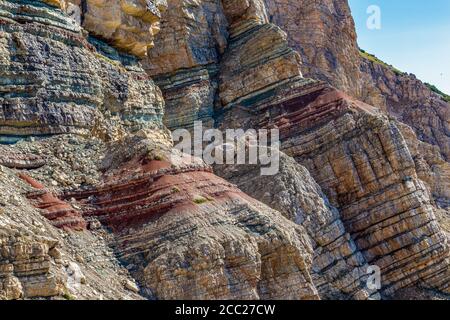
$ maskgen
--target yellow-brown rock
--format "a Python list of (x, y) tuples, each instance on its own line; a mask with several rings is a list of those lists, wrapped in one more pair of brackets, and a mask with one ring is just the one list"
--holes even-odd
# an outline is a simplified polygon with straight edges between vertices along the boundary
[[(139, 57), (146, 57), (148, 49), (154, 46), (153, 40), (159, 29), (159, 24), (161, 13), (166, 7), (166, 2), (162, 0), (87, 0), (82, 3), (78, 0), (67, 0), (64, 8), (71, 12), (76, 20), (79, 20), (84, 28), (92, 34), (102, 38), (112, 43), (116, 48), (132, 54)], [(63, 1), (55, 1), (60, 3)]]

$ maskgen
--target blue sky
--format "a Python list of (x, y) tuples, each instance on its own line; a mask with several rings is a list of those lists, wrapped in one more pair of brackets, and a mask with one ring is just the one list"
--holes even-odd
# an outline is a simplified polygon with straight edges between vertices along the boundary
[[(450, 95), (450, 0), (349, 0), (357, 30), (359, 46), (368, 52), (376, 55), (377, 57), (403, 71), (415, 74), (421, 80), (434, 84), (443, 91)], [(381, 10), (381, 30), (369, 30), (365, 24), (369, 16), (366, 9), (371, 5), (378, 5)]]

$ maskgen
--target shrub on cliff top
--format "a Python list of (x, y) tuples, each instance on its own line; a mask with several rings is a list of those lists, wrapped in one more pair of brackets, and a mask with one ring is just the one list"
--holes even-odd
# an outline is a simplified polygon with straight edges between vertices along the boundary
[(444, 101), (445, 101), (450, 103), (450, 95), (445, 94), (445, 93), (440, 90), (435, 86), (433, 85), (428, 83), (424, 83), (430, 90), (440, 95)]
[(369, 53), (362, 49), (360, 49), (360, 55), (364, 58), (374, 63), (379, 64), (388, 68), (398, 75), (403, 75), (404, 73), (393, 66), (386, 63), (378, 58), (374, 55)]

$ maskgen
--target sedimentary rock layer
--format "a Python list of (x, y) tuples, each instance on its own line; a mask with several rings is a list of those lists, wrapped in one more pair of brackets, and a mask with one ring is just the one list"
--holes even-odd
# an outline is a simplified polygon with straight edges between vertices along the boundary
[(165, 123), (170, 129), (183, 128), (190, 128), (195, 120), (203, 121), (205, 126), (212, 127), (215, 98), (217, 87), (217, 65), (227, 44), (227, 22), (224, 15), (221, 0), (195, 1), (168, 0), (168, 10), (162, 14), (161, 25), (161, 32), (156, 36), (155, 40), (158, 45), (149, 51), (149, 58), (144, 60), (144, 67), (162, 90), (166, 104)]
[[(76, 28), (72, 26), (72, 21), (56, 9), (40, 6), (38, 2), (8, 2), (1, 2), (0, 20), (0, 31), (2, 35), (0, 42), (1, 62), (0, 81), (0, 141), (10, 143), (29, 136), (43, 136), (66, 133), (88, 134), (93, 131), (107, 127), (109, 134), (120, 130), (117, 126), (124, 125), (134, 130), (147, 126), (157, 126), (161, 124), (163, 104), (161, 93), (138, 65), (133, 57), (119, 54), (116, 50), (93, 38), (88, 39)], [(35, 22), (26, 24), (18, 23), (22, 21), (21, 15), (25, 15), (28, 19), (22, 22)], [(30, 11), (36, 15), (24, 14)]]
[[(251, 107), (260, 110), (259, 121), (252, 123), (264, 127), (279, 127), (282, 141), (282, 149), (300, 163), (306, 166), (331, 201), (340, 211), (344, 224), (369, 264), (379, 265), (383, 276), (383, 293), (389, 295), (394, 293), (397, 289), (420, 282), (444, 291), (448, 291), (449, 269), (448, 265), (449, 253), (448, 239), (437, 223), (432, 200), (424, 183), (418, 179), (414, 162), (403, 138), (395, 123), (375, 114), (371, 114), (350, 100), (346, 102), (345, 95), (335, 93), (330, 89), (321, 89), (312, 93), (305, 87), (303, 96), (297, 91), (290, 91), (294, 95), (289, 98), (289, 91), (281, 91), (273, 97), (285, 98), (283, 102), (274, 105), (271, 99)], [(242, 118), (242, 113), (235, 116)]]
[[(280, 214), (244, 194), (233, 185), (216, 176), (200, 161), (185, 155), (154, 150), (149, 154), (145, 148), (152, 143), (133, 140), (141, 146), (135, 148), (137, 153), (129, 160), (121, 164), (119, 159), (125, 159), (120, 147), (108, 155), (105, 165), (110, 168), (103, 184), (91, 190), (65, 194), (66, 198), (75, 198), (84, 203), (86, 219), (96, 218), (114, 230), (116, 237), (114, 246), (119, 257), (129, 265), (149, 297), (163, 299), (318, 299), (318, 295), (310, 274), (312, 249), (307, 234), (303, 228), (288, 221)], [(132, 145), (130, 141), (122, 147)]]
[(59, 8), (92, 34), (110, 41), (115, 47), (139, 57), (146, 57), (148, 49), (154, 46), (153, 40), (159, 30), (159, 24), (161, 12), (165, 11), (167, 4), (165, 0), (127, 0), (117, 1), (95, 0), (44, 0), (42, 1), (52, 6)]
[(294, 222), (305, 227), (312, 241), (314, 252), (312, 275), (314, 283), (318, 289), (321, 299), (364, 299), (373, 294), (372, 298), (376, 297), (375, 293), (367, 288), (367, 274), (368, 266), (365, 259), (346, 230), (338, 210), (330, 205), (329, 201), (306, 169), (284, 153), (280, 153), (280, 165), (279, 172), (273, 176), (261, 176), (259, 166), (239, 165), (234, 166), (226, 165), (215, 166), (215, 172), (227, 180), (236, 183), (238, 187), (249, 195), (275, 209)]
[[(352, 99), (340, 92), (321, 83), (301, 79), (300, 63), (288, 60), (277, 60), (276, 47), (273, 41), (266, 42), (263, 34), (270, 34), (271, 26), (264, 25), (247, 29), (231, 39), (221, 62), (219, 95), (222, 103), (219, 120), (223, 128), (279, 128), (283, 150), (307, 168), (333, 204), (340, 212), (345, 226), (369, 264), (380, 266), (384, 281), (382, 293), (390, 295), (400, 288), (421, 282), (444, 291), (448, 291), (449, 268), (448, 264), (449, 252), (448, 240), (436, 221), (435, 208), (425, 185), (417, 176), (414, 163), (406, 143), (394, 121), (387, 120), (378, 109)], [(279, 36), (281, 47), (287, 47), (285, 38)], [(265, 73), (260, 70), (269, 70), (273, 73)], [(252, 82), (244, 82), (248, 77)]]
[(373, 59), (369, 60), (366, 55), (362, 55), (358, 46), (354, 23), (349, 6), (347, 1), (329, 0), (314, 1), (308, 0), (293, 1), (265, 0), (267, 11), (271, 22), (279, 26), (287, 33), (289, 45), (300, 53), (302, 61), (302, 71), (305, 76), (325, 81), (353, 96), (365, 102), (379, 107), (413, 128), (419, 140), (438, 146), (445, 160), (449, 160), (450, 137), (449, 133), (450, 105), (413, 75), (399, 71), (385, 63)]
[[(381, 270), (383, 297), (395, 295), (400, 290), (422, 286), (449, 293), (449, 238), (436, 220), (437, 207), (447, 205), (447, 105), (415, 82), (395, 77), (371, 64), (361, 66), (351, 19), (345, 2), (329, 1), (228, 0), (176, 0), (162, 1), (19, 1), (0, 2), (0, 142), (11, 144), (28, 137), (33, 139), (0, 149), (0, 299), (45, 297), (128, 298), (182, 299), (261, 299), (378, 298), (377, 292), (366, 290), (367, 265), (378, 265)], [(190, 128), (194, 120), (203, 119), (205, 127), (236, 128), (279, 128), (283, 152), (278, 175), (261, 178), (258, 167), (229, 166), (215, 169), (230, 182), (218, 177), (200, 160), (171, 151), (172, 143), (163, 125), (163, 93), (168, 105), (166, 121), (170, 128)], [(379, 101), (380, 92), (390, 92), (388, 104), (372, 107), (326, 85), (328, 81), (369, 102)], [(145, 73), (136, 56), (143, 57), (152, 43), (161, 16), (162, 30), (144, 66), (162, 89), (162, 93)], [(412, 129), (382, 115), (385, 110), (412, 125)], [(417, 101), (431, 108), (405, 108), (406, 102)], [(303, 78), (303, 73), (327, 82)], [(377, 87), (370, 83), (377, 78)]]
[(34, 190), (26, 195), (32, 202), (34, 206), (42, 211), (44, 216), (51, 221), (52, 225), (56, 227), (71, 230), (75, 230), (80, 231), (86, 228), (86, 223), (79, 212), (74, 209), (71, 205), (59, 199), (49, 191), (41, 184), (25, 174), (22, 173), (18, 176), (36, 190)]
[(101, 233), (75, 232), (65, 232), (51, 225), (38, 209), (34, 208), (25, 196), (34, 189), (17, 176), (17, 171), (0, 166), (0, 300), (7, 299), (31, 299), (36, 298), (43, 299), (143, 299), (139, 295), (126, 289), (124, 283), (132, 281), (126, 269), (121, 266), (108, 247)]
[[(413, 162), (406, 144), (398, 130), (399, 123), (385, 119), (382, 114), (386, 107), (382, 96), (372, 83), (372, 78), (360, 70), (361, 60), (353, 24), (347, 4), (335, 1), (324, 1), (323, 6), (311, 1), (292, 2), (270, 0), (266, 1), (228, 1), (221, 4), (229, 26), (229, 34), (226, 50), (219, 56), (209, 45), (204, 61), (200, 58), (175, 60), (167, 58), (178, 53), (161, 39), (162, 51), (154, 53), (157, 62), (150, 73), (161, 75), (163, 90), (170, 102), (169, 121), (171, 128), (190, 127), (196, 118), (199, 102), (194, 103), (196, 108), (184, 107), (184, 97), (192, 89), (176, 85), (177, 81), (189, 83), (187, 78), (200, 79), (190, 68), (219, 63), (217, 97), (214, 110), (215, 124), (221, 128), (279, 128), (284, 150), (298, 161), (306, 166), (338, 211), (346, 230), (350, 233), (357, 248), (369, 263), (379, 264), (386, 277), (382, 293), (390, 295), (400, 288), (424, 281), (429, 285), (445, 291), (448, 278), (448, 248), (447, 239), (435, 220), (436, 207), (428, 193), (428, 189), (417, 176), (420, 161)], [(333, 84), (359, 98), (378, 105), (374, 108), (320, 82), (302, 77), (302, 73)], [(206, 27), (201, 30), (184, 28), (177, 36), (185, 40), (202, 34), (211, 35)], [(170, 31), (173, 40), (177, 38), (176, 22), (162, 24), (162, 34)], [(421, 177), (434, 177), (428, 180), (436, 191), (437, 176), (422, 169)], [(445, 172), (445, 166), (436, 159), (428, 159), (427, 167), (433, 163), (441, 163), (434, 171)], [(369, 216), (373, 218), (362, 228), (355, 227), (354, 219), (360, 223)], [(441, 132), (445, 132), (445, 120), (434, 121)], [(302, 144), (315, 149), (303, 155)], [(203, 1), (197, 1), (194, 7), (201, 12)], [(238, 182), (245, 189), (249, 187), (244, 180)], [(212, 97), (211, 88), (208, 82), (208, 97)], [(346, 184), (340, 178), (354, 181)], [(405, 187), (405, 179), (413, 184)], [(184, 61), (173, 65), (169, 61)], [(160, 66), (166, 66), (167, 70), (162, 72)], [(439, 134), (442, 142), (446, 135)], [(438, 117), (445, 119), (442, 111)], [(434, 137), (432, 143), (439, 144)], [(182, 109), (186, 115), (179, 115)], [(414, 145), (413, 138), (408, 144)], [(183, 7), (182, 1), (176, 4)]]

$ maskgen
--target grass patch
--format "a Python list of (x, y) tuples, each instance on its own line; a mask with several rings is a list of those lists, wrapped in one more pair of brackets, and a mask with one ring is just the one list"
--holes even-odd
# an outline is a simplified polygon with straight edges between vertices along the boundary
[(378, 58), (374, 55), (369, 53), (362, 49), (360, 49), (360, 55), (364, 58), (374, 63), (379, 64), (388, 68), (393, 71), (396, 75), (401, 75), (406, 74), (403, 72), (391, 65), (386, 63)]
[(450, 103), (450, 95), (445, 94), (445, 93), (440, 90), (435, 86), (431, 84), (425, 82), (424, 84), (432, 91), (435, 93), (439, 94), (442, 98), (445, 101)]
[(173, 187), (172, 189), (172, 193), (179, 193), (181, 190), (177, 187)]
[(207, 202), (211, 201), (211, 200), (201, 196), (197, 196), (199, 197), (195, 197), (193, 201), (194, 203), (199, 205)]
[(64, 293), (62, 297), (67, 300), (76, 300), (76, 298), (72, 295), (71, 294), (66, 292), (67, 293)]

